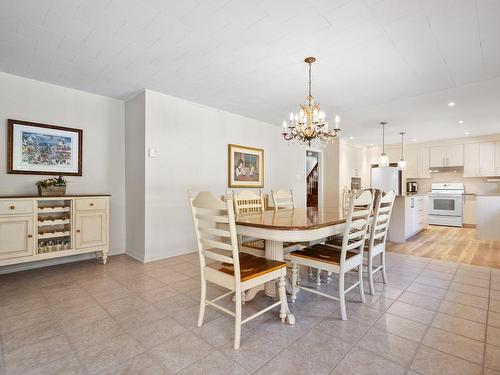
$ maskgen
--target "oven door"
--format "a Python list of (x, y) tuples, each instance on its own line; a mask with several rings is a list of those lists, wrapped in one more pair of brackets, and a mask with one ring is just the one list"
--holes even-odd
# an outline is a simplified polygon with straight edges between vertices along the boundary
[(430, 208), (429, 213), (430, 215), (449, 216), (462, 216), (462, 209), (463, 207), (462, 196), (450, 195), (430, 195)]

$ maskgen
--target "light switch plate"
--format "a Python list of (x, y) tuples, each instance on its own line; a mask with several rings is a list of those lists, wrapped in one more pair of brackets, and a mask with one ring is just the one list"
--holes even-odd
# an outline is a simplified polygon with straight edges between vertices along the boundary
[(159, 157), (160, 152), (159, 151), (158, 149), (150, 148), (149, 147), (148, 153), (150, 158), (155, 158)]

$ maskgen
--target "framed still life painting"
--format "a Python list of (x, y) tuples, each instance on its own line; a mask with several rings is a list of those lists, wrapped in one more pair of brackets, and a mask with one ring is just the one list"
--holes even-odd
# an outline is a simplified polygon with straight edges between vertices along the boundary
[(234, 188), (260, 188), (264, 187), (264, 150), (260, 149), (230, 144), (228, 146), (228, 186)]
[(19, 174), (67, 175), (82, 176), (82, 141), (83, 131), (80, 129), (76, 129), (9, 119), (8, 122), (8, 173)]

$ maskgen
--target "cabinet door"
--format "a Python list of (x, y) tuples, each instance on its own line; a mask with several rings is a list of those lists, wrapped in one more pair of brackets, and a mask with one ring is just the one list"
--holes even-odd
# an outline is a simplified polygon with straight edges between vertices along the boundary
[(0, 218), (0, 259), (5, 259), (29, 256), (33, 255), (34, 251), (34, 241), (33, 236), (34, 218), (31, 216), (9, 216)]
[(495, 142), (484, 142), (479, 144), (479, 176), (491, 176), (495, 175)]
[(476, 223), (476, 196), (474, 195), (464, 195), (463, 219), (463, 224), (475, 225)]
[(75, 226), (76, 230), (75, 237), (75, 245), (76, 249), (95, 247), (101, 247), (107, 245), (107, 229), (108, 225), (106, 212), (99, 212), (77, 212), (75, 215)]
[(496, 141), (495, 146), (495, 174), (496, 176), (500, 176), (500, 141)]
[(461, 143), (457, 145), (448, 145), (446, 148), (446, 161), (446, 165), (452, 167), (463, 166), (464, 164), (464, 147)]
[(430, 178), (431, 176), (429, 170), (430, 167), (429, 162), (430, 164), (429, 155), (429, 148), (422, 148), (418, 149), (418, 177), (421, 178)]
[(430, 167), (445, 167), (446, 165), (446, 146), (433, 146), (435, 147), (430, 147)]
[(390, 164), (391, 163), (396, 163), (400, 160), (401, 156), (401, 149), (399, 148), (386, 148), (386, 154), (388, 155)]
[(464, 151), (464, 177), (475, 177), (479, 175), (479, 143), (471, 143), (469, 144), (465, 144)]
[(406, 178), (411, 179), (418, 178), (418, 150), (416, 149), (407, 149), (406, 154), (406, 158), (407, 164), (406, 168), (404, 172)]

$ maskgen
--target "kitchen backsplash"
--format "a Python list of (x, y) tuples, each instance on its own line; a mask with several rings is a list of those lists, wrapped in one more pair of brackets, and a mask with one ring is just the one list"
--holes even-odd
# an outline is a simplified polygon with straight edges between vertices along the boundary
[(428, 179), (409, 179), (406, 181), (417, 181), (419, 185), (419, 192), (425, 193), (426, 192), (430, 192), (432, 183), (462, 182), (464, 184), (466, 193), (481, 194), (495, 194), (500, 193), (500, 182), (487, 182), (485, 178), (464, 178), (462, 169), (455, 172), (442, 172), (432, 173), (432, 178)]

